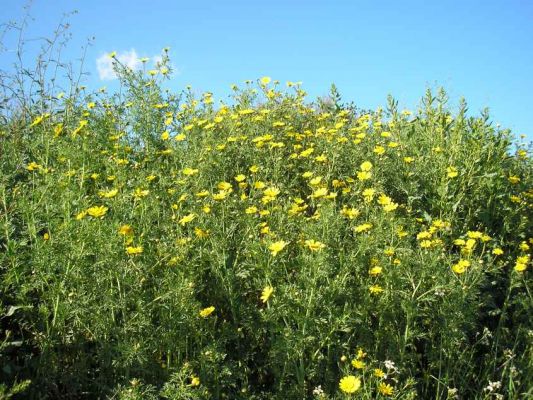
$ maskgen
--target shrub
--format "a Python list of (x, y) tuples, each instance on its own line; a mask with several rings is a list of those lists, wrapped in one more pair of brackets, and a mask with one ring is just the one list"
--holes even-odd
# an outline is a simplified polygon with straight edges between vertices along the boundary
[(352, 392), (363, 398), (519, 398), (531, 393), (531, 252), (532, 164), (526, 147), (513, 150), (511, 132), (492, 126), (487, 113), (471, 118), (463, 101), (455, 114), (448, 109), (445, 91), (427, 92), (417, 112), (400, 111), (392, 98), (387, 108), (368, 113), (342, 103), (334, 87), (332, 101), (307, 102), (301, 85), (289, 82), (286, 91), (268, 77), (234, 88), (231, 100), (216, 107), (210, 92), (196, 98), (190, 88), (176, 95), (161, 88), (170, 68), (166, 51), (157, 70), (132, 72), (115, 63), (124, 89), (121, 94), (73, 90), (70, 96), (45, 96), (39, 106), (15, 109), (1, 124), (0, 245), (2, 320), (1, 377), (6, 389), (24, 380), (28, 398), (82, 398), (255, 399), (348, 398)]

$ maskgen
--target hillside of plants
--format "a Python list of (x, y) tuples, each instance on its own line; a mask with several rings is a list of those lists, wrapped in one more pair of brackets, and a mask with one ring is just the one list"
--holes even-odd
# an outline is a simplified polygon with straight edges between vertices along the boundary
[(172, 68), (166, 51), (156, 69), (130, 71), (111, 54), (120, 82), (121, 91), (91, 90), (73, 82), (68, 91), (50, 91), (43, 80), (29, 98), (4, 91), (0, 128), (0, 398), (29, 399), (523, 399), (533, 397), (533, 342), (531, 277), (533, 186), (531, 147), (491, 121), (487, 111), (475, 116), (464, 102), (449, 105), (446, 92), (428, 90), (414, 110), (404, 110), (390, 97), (379, 110), (368, 111), (344, 102), (334, 85), (328, 97), (310, 100), (300, 82), (279, 82), (266, 77), (232, 86), (232, 96), (221, 99), (188, 87), (178, 92), (165, 89)]

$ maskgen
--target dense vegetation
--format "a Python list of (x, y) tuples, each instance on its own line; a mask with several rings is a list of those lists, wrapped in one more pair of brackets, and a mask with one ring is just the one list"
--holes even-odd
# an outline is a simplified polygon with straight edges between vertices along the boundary
[(524, 398), (532, 395), (531, 271), (533, 183), (530, 149), (514, 141), (509, 131), (492, 125), (487, 114), (468, 116), (465, 102), (452, 114), (443, 90), (435, 96), (429, 90), (416, 111), (399, 110), (391, 98), (386, 109), (369, 112), (342, 103), (334, 87), (330, 98), (309, 102), (300, 84), (288, 82), (286, 89), (268, 77), (236, 87), (227, 103), (216, 102), (210, 92), (196, 97), (191, 89), (175, 94), (161, 88), (170, 68), (166, 52), (155, 70), (132, 72), (116, 63), (122, 89), (119, 93), (89, 92), (73, 84), (71, 94), (42, 92), (22, 103), (11, 99), (0, 124), (0, 322), (0, 396), (25, 398), (202, 399), (269, 399), (418, 398), (453, 399)]

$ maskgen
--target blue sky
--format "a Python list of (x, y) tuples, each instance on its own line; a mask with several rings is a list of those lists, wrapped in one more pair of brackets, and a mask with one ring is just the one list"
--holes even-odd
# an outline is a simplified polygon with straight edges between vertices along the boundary
[[(90, 36), (95, 38), (86, 55), (85, 68), (92, 75), (84, 82), (94, 90), (104, 85), (112, 89), (117, 82), (101, 79), (97, 69), (97, 58), (114, 50), (126, 58), (153, 57), (169, 45), (172, 61), (177, 70), (171, 85), (177, 90), (190, 83), (197, 92), (210, 91), (222, 100), (230, 93), (230, 85), (266, 75), (281, 81), (301, 81), (310, 98), (327, 94), (331, 83), (336, 84), (345, 101), (353, 101), (363, 109), (384, 106), (389, 93), (399, 100), (402, 107), (415, 108), (426, 89), (442, 86), (447, 90), (454, 107), (463, 95), (469, 104), (470, 113), (475, 115), (484, 107), (490, 107), (493, 121), (533, 140), (533, 0), (444, 1), (283, 1), (271, 0), (264, 2), (247, 1), (95, 0), (34, 0), (31, 13), (35, 18), (27, 33), (27, 38), (50, 36), (63, 13), (77, 9), (79, 13), (69, 18), (73, 36), (63, 59), (80, 58), (82, 46)], [(0, 21), (19, 20), (25, 2), (20, 0), (1, 0)], [(5, 41), (12, 48), (12, 38), (6, 36)], [(9, 58), (5, 56), (0, 65), (5, 66)]]

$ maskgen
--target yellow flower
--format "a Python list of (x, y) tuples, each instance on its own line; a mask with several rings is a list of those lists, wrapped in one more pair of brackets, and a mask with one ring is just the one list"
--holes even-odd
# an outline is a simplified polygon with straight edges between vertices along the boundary
[(359, 215), (360, 213), (360, 211), (355, 208), (347, 208), (345, 205), (344, 207), (341, 211), (341, 214), (349, 219), (353, 219)]
[(489, 241), (493, 239), (488, 235), (487, 234), (483, 234), (481, 238), (481, 241), (483, 242), (487, 242)]
[(194, 376), (191, 378), (191, 382), (190, 386), (195, 387), (199, 386), (200, 384), (200, 378), (196, 376)]
[(209, 195), (209, 191), (205, 190), (199, 192), (198, 193), (197, 191), (196, 196), (200, 198), (207, 197)]
[(263, 192), (265, 196), (269, 197), (274, 198), (280, 193), (280, 189), (279, 189), (275, 187), (270, 187), (266, 189)]
[(249, 206), (251, 207), (246, 208), (245, 213), (248, 214), (254, 214), (258, 211), (257, 207), (253, 206)]
[(257, 165), (252, 165), (249, 169), (249, 170), (251, 173), (255, 173), (258, 172), (259, 168)]
[(373, 374), (373, 375), (378, 378), (382, 378), (385, 377), (385, 374), (381, 369), (378, 368), (374, 369)]
[(239, 183), (244, 181), (246, 178), (246, 176), (242, 174), (237, 175), (234, 179), (235, 179), (235, 181), (239, 182)]
[(384, 194), (381, 194), (379, 198), (378, 199), (378, 204), (385, 206), (390, 204), (392, 203), (392, 199)]
[(479, 231), (468, 231), (467, 234), (468, 237), (472, 239), (481, 239), (483, 235), (483, 233)]
[(134, 192), (134, 197), (139, 198), (141, 198), (147, 196), (149, 194), (149, 190), (146, 189), (144, 190), (140, 188), (136, 188)]
[(529, 255), (525, 255), (523, 256), (519, 256), (516, 261), (520, 263), (527, 264), (529, 261)]
[(210, 306), (210, 307), (205, 308), (200, 311), (199, 314), (201, 317), (205, 318), (207, 317), (215, 311), (215, 307), (214, 306)]
[(362, 191), (364, 192), (362, 192), (365, 202), (371, 202), (375, 194), (375, 189), (369, 188), (366, 189)]
[(187, 176), (191, 176), (197, 174), (199, 170), (198, 169), (194, 169), (190, 168), (187, 167), (182, 170), (182, 173)]
[(373, 151), (375, 153), (378, 155), (381, 155), (385, 153), (385, 148), (381, 146), (376, 146)]
[(190, 213), (179, 220), (179, 224), (183, 226), (188, 223), (192, 221), (196, 216), (194, 213)]
[(514, 268), (515, 271), (518, 272), (522, 272), (526, 270), (527, 268), (527, 264), (516, 262)]
[(393, 202), (391, 202), (388, 204), (383, 206), (383, 210), (386, 212), (390, 212), (396, 210), (398, 206), (398, 204)]
[(372, 225), (368, 223), (363, 224), (359, 225), (354, 228), (354, 231), (358, 233), (364, 232), (370, 230), (372, 227)]
[(168, 140), (170, 136), (170, 133), (168, 131), (164, 131), (161, 135), (161, 139), (164, 140)]
[(382, 205), (385, 212), (388, 212), (396, 210), (398, 208), (398, 204), (393, 202), (392, 199), (384, 194), (383, 194), (379, 196), (378, 203)]
[(312, 193), (310, 197), (313, 198), (320, 198), (326, 196), (328, 193), (328, 189), (326, 188), (319, 188)]
[(43, 240), (47, 241), (48, 240), (50, 239), (50, 234), (47, 232), (46, 231), (43, 235)]
[(118, 231), (120, 235), (127, 236), (131, 236), (133, 233), (133, 229), (130, 225), (126, 224), (120, 227)]
[(373, 285), (369, 287), (369, 290), (371, 294), (378, 294), (383, 292), (384, 290), (381, 286), (377, 285)]
[(529, 255), (523, 255), (525, 256), (521, 256), (517, 257), (514, 269), (517, 272), (522, 272), (526, 270), (527, 269), (527, 265), (529, 261)]
[(274, 290), (272, 286), (266, 286), (262, 291), (261, 297), (260, 298), (263, 303), (266, 303), (272, 294)]
[(182, 133), (180, 133), (175, 136), (174, 140), (179, 141), (184, 141), (186, 139), (186, 135)]
[(263, 76), (265, 77), (260, 78), (260, 83), (265, 86), (269, 84), (271, 82), (271, 78), (267, 76)]
[(108, 210), (108, 208), (104, 206), (93, 206), (86, 210), (87, 214), (91, 216), (96, 218), (104, 216)]
[(456, 273), (459, 274), (463, 274), (466, 270), (466, 268), (470, 266), (470, 262), (466, 260), (459, 260), (457, 263), (452, 266), (452, 270)]
[(220, 190), (226, 191), (232, 188), (232, 185), (230, 183), (223, 181), (225, 182), (222, 182), (218, 183), (217, 188)]
[(382, 273), (382, 267), (378, 266), (374, 266), (369, 270), (369, 274), (372, 276), (376, 276)]
[(26, 168), (29, 171), (34, 171), (34, 170), (42, 168), (42, 166), (41, 165), (36, 163), (37, 162), (32, 162), (28, 164)]
[(115, 197), (118, 193), (118, 189), (111, 189), (113, 190), (105, 191), (101, 191), (99, 192), (99, 196), (105, 198), (111, 198)]
[(33, 121), (29, 126), (29, 127), (33, 127), (39, 124), (46, 118), (51, 115), (49, 114), (44, 114), (40, 116), (39, 116), (33, 120)]
[(359, 171), (361, 172), (357, 172), (357, 178), (361, 181), (367, 180), (371, 178), (373, 173), (365, 171)]
[(209, 231), (204, 230), (198, 227), (195, 227), (194, 230), (196, 236), (200, 238), (205, 238), (209, 236)]
[(270, 234), (270, 228), (266, 225), (265, 225), (261, 227), (260, 232), (262, 234), (266, 234), (264, 235)]
[(456, 168), (451, 166), (449, 167), (448, 167), (446, 171), (447, 171), (447, 177), (450, 178), (454, 178), (458, 176), (458, 172)]
[(359, 359), (353, 359), (351, 363), (354, 368), (359, 369), (364, 369), (365, 365), (366, 365), (365, 362)]
[(369, 172), (372, 168), (373, 166), (371, 162), (367, 161), (364, 161), (360, 166), (361, 171), (365, 172)]
[(378, 390), (382, 395), (387, 396), (392, 396), (394, 391), (393, 387), (390, 385), (383, 382), (380, 382), (378, 386)]
[(125, 248), (127, 249), (126, 250), (127, 254), (131, 255), (135, 255), (143, 253), (143, 248), (142, 246), (132, 247), (134, 246), (129, 246)]
[(408, 235), (408, 231), (407, 233), (401, 226), (397, 231), (397, 233), (398, 237), (402, 238)]
[(286, 247), (288, 243), (284, 241), (278, 241), (273, 243), (269, 246), (269, 250), (270, 250), (272, 255), (275, 256)]
[(219, 201), (224, 200), (230, 192), (229, 191), (221, 190), (219, 192), (212, 195), (213, 199)]
[(476, 243), (475, 239), (469, 239), (466, 241), (465, 248), (463, 249), (465, 252), (469, 252), (475, 247)]
[(420, 247), (425, 248), (430, 248), (432, 245), (433, 244), (431, 240), (422, 240), (420, 243)]
[(367, 353), (364, 352), (362, 348), (358, 348), (357, 353), (356, 359), (362, 359), (366, 357)]
[(391, 247), (390, 247), (386, 249), (385, 248), (384, 253), (385, 255), (390, 257), (394, 255), (395, 253), (395, 249)]
[(116, 161), (114, 161), (118, 164), (116, 165), (125, 165), (129, 164), (129, 160), (125, 159), (116, 159)]
[(310, 240), (305, 240), (305, 246), (309, 248), (312, 251), (317, 251), (321, 250), (326, 247), (325, 244), (321, 243), (321, 242), (309, 239)]
[(417, 234), (417, 240), (420, 240), (427, 239), (431, 238), (431, 233), (428, 231), (423, 231)]
[(494, 250), (493, 248), (492, 254), (496, 255), (500, 255), (504, 254), (503, 250), (500, 248), (495, 248)]
[(515, 184), (516, 184), (520, 182), (520, 178), (518, 176), (512, 175), (514, 176), (509, 176), (508, 179), (510, 183)]
[(345, 393), (351, 394), (356, 392), (356, 391), (360, 389), (361, 383), (361, 379), (352, 375), (348, 376), (344, 377), (340, 380), (339, 385), (340, 390)]
[(318, 176), (314, 178), (309, 181), (309, 184), (313, 186), (315, 186), (319, 185), (322, 180), (322, 177), (320, 176)]
[(83, 128), (88, 124), (88, 121), (86, 120), (80, 120), (79, 125), (72, 133), (73, 138), (74, 137), (79, 133), (80, 133)]

